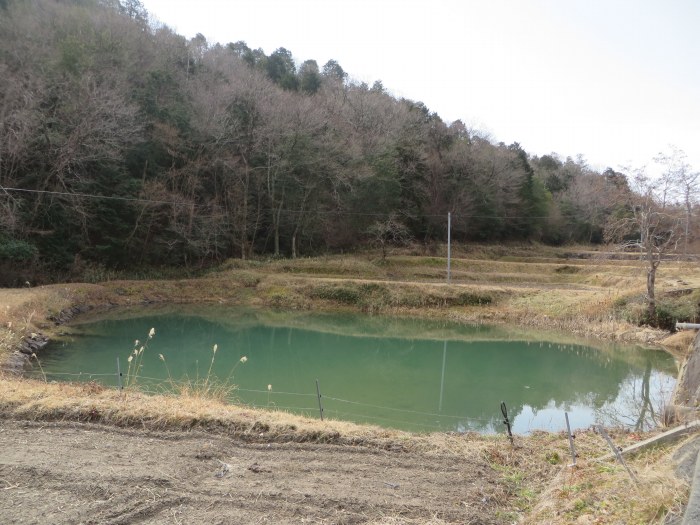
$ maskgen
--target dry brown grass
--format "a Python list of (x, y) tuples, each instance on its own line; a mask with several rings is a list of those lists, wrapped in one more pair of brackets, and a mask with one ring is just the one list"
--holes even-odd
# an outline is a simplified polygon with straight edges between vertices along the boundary
[(666, 349), (678, 358), (682, 359), (687, 355), (689, 350), (697, 335), (696, 330), (682, 330), (663, 339), (661, 342)]
[(391, 429), (334, 420), (321, 421), (282, 411), (253, 409), (232, 404), (204, 395), (201, 390), (189, 391), (185, 389), (177, 395), (148, 395), (131, 388), (122, 392), (104, 387), (96, 383), (45, 383), (31, 379), (4, 377), (0, 384), (0, 417), (35, 421), (48, 420), (84, 421), (157, 430), (187, 430), (196, 428), (214, 432), (221, 432), (251, 441), (274, 442), (311, 442), (356, 445), (405, 450), (419, 450), (426, 453), (471, 454), (479, 453), (489, 440), (475, 434), (457, 436), (448, 434), (418, 435)]
[[(658, 448), (626, 460), (628, 465), (634, 471), (639, 483), (633, 482), (624, 468), (612, 460), (601, 462), (595, 460), (596, 455), (588, 456), (592, 447), (599, 453), (601, 438), (591, 433), (590, 439), (597, 438), (597, 442), (588, 442), (587, 438), (577, 440), (577, 445), (582, 451), (583, 460), (579, 460), (576, 467), (564, 467), (551, 481), (524, 522), (528, 524), (547, 524), (592, 523), (601, 524), (614, 523), (635, 524), (662, 523), (667, 515), (679, 516), (688, 496), (689, 485), (676, 476), (672, 459), (673, 451), (678, 447)], [(616, 445), (624, 438), (618, 437)]]
[[(511, 447), (504, 435), (489, 436), (439, 433), (420, 435), (339, 421), (322, 421), (279, 411), (253, 410), (185, 391), (178, 395), (148, 395), (132, 390), (123, 393), (94, 384), (44, 383), (27, 379), (5, 378), (0, 384), (0, 417), (36, 421), (80, 421), (151, 430), (200, 430), (228, 435), (249, 442), (307, 442), (367, 447), (408, 453), (419, 452), (426, 456), (471, 458), (498, 473), (499, 484), (495, 491), (509, 505), (502, 507), (499, 517), (505, 522), (566, 524), (571, 523), (655, 523), (667, 513), (678, 513), (687, 497), (688, 485), (676, 478), (672, 469), (671, 448), (655, 449), (628, 461), (640, 481), (638, 486), (632, 483), (625, 470), (613, 462), (600, 462), (595, 459), (608, 454), (607, 444), (594, 432), (580, 432), (575, 440), (579, 457), (576, 468), (567, 467), (570, 459), (566, 434), (537, 432), (527, 437), (516, 436), (515, 446)], [(641, 439), (640, 434), (612, 433), (617, 446), (626, 446)], [(392, 516), (375, 523), (397, 523), (414, 524), (414, 520)], [(436, 517), (431, 523), (443, 523)]]
[[(454, 319), (465, 322), (505, 322), (533, 327), (566, 330), (582, 335), (635, 341), (634, 309), (629, 309), (624, 305), (642, 301), (645, 288), (645, 274), (642, 262), (634, 259), (618, 260), (619, 255), (568, 248), (560, 249), (516, 245), (512, 247), (478, 246), (455, 251), (452, 283), (445, 283), (445, 259), (440, 257), (397, 254), (379, 262), (368, 254), (358, 257), (332, 257), (279, 262), (255, 266), (260, 277), (256, 296), (260, 304), (294, 309), (329, 308), (359, 309), (366, 312)], [(658, 293), (684, 286), (700, 286), (700, 268), (687, 263), (667, 262), (660, 267)], [(360, 298), (353, 303), (352, 293), (367, 284), (379, 284), (388, 287), (389, 293)], [(458, 293), (466, 293), (491, 298), (490, 303), (474, 305), (454, 305)], [(320, 286), (342, 288), (344, 301), (323, 300), (316, 291)], [(661, 332), (653, 335), (646, 331), (636, 341), (645, 342), (663, 337)], [(572, 252), (585, 254), (587, 258), (565, 258)], [(444, 302), (424, 300), (426, 297), (444, 297)]]

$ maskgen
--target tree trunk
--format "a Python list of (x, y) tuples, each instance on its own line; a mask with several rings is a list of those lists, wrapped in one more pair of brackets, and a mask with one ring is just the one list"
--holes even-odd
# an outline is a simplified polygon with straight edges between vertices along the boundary
[(280, 231), (280, 217), (284, 201), (284, 190), (278, 203), (276, 201), (277, 198), (276, 193), (277, 174), (278, 176), (279, 166), (275, 166), (273, 174), (273, 166), (271, 160), (272, 156), (271, 147), (270, 145), (268, 153), (267, 176), (267, 189), (270, 206), (272, 210), (272, 223), (274, 243), (274, 256), (279, 258), (280, 254), (279, 229)]
[(690, 224), (692, 211), (692, 204), (690, 200), (686, 194), (685, 204), (686, 208), (685, 228), (684, 241), (684, 250), (683, 255), (687, 256), (689, 237)]
[(280, 232), (279, 234), (280, 226), (280, 219), (283, 201), (281, 201), (277, 210), (273, 214), (274, 243), (274, 256), (279, 258), (280, 254)]
[(250, 173), (248, 164), (244, 154), (242, 158), (244, 162), (244, 185), (242, 199), (243, 197), (242, 227), (241, 225), (241, 259), (246, 261), (247, 255), (247, 242), (248, 232), (247, 228), (248, 224), (248, 197), (250, 181)]
[(295, 259), (297, 258), (296, 242), (297, 238), (297, 234), (298, 228), (295, 228), (291, 240), (292, 258)]
[(655, 289), (655, 280), (657, 265), (651, 262), (648, 269), (647, 274), (647, 311), (649, 320), (652, 321), (656, 319), (656, 312)]

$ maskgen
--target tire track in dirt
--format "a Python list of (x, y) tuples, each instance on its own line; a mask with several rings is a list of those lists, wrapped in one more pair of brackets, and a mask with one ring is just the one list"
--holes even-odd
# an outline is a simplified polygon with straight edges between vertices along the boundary
[(496, 512), (509, 504), (498, 475), (484, 459), (413, 452), (400, 452), (353, 446), (288, 443), (245, 443), (220, 434), (152, 432), (73, 423), (32, 423), (0, 420), (0, 522), (5, 523), (30, 524), (233, 523), (323, 523), (354, 524), (387, 522), (396, 523), (501, 523)]

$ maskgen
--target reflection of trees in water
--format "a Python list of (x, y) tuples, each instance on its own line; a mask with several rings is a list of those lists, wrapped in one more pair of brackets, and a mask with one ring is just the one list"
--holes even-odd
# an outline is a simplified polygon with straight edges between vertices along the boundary
[(609, 403), (595, 410), (596, 418), (600, 423), (606, 426), (622, 426), (639, 431), (646, 430), (656, 427), (661, 423), (660, 418), (665, 404), (669, 401), (673, 388), (672, 379), (663, 377), (657, 373), (653, 373), (652, 358), (648, 357), (644, 372), (641, 376), (634, 375), (628, 378), (619, 398), (616, 403)]
[(554, 345), (551, 349), (523, 343), (512, 343), (506, 349), (498, 343), (483, 343), (470, 352), (449, 351), (448, 364), (462, 372), (456, 377), (447, 375), (451, 389), (460, 391), (462, 399), (468, 399), (471, 407), (465, 407), (467, 415), (493, 423), (500, 424), (499, 405), (501, 401), (506, 401), (511, 419), (515, 419), (523, 410), (524, 406), (530, 406), (535, 411), (549, 407), (553, 401), (558, 407), (579, 404), (600, 407), (616, 399), (624, 379), (635, 372), (634, 368), (626, 362), (606, 356), (593, 349), (575, 346)]
[[(525, 412), (527, 407), (536, 415), (540, 410), (553, 408), (569, 412), (574, 405), (589, 407), (600, 422), (631, 427), (646, 428), (653, 426), (663, 402), (658, 391), (661, 385), (670, 390), (673, 379), (666, 371), (668, 367), (667, 355), (649, 352), (642, 361), (621, 359), (591, 348), (568, 345), (536, 345), (520, 343), (516, 349), (500, 352), (486, 344), (479, 349), (480, 359), (459, 364), (460, 359), (468, 356), (457, 351), (449, 352), (448, 363), (461, 370), (460, 377), (448, 377), (448, 384), (453, 392), (457, 390), (462, 398), (470, 400), (459, 408), (448, 402), (448, 408), (465, 414), (465, 419), (456, 424), (457, 430), (502, 431), (503, 425), (498, 408), (501, 401), (506, 401), (510, 420), (514, 421)], [(644, 355), (644, 350), (638, 350), (638, 355)]]

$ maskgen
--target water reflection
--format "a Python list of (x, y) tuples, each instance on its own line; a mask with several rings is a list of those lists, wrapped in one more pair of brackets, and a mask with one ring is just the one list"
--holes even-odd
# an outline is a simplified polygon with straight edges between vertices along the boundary
[[(463, 374), (454, 379), (459, 385), (441, 385), (441, 390), (462, 392), (475, 402), (461, 407), (470, 415), (458, 423), (459, 430), (503, 430), (502, 419), (495, 409), (499, 399), (506, 401), (514, 432), (523, 433), (539, 429), (565, 429), (564, 411), (569, 412), (573, 428), (582, 428), (598, 422), (610, 426), (624, 426), (639, 430), (651, 428), (657, 425), (661, 407), (669, 400), (675, 381), (669, 357), (662, 353), (637, 350), (645, 356), (644, 368), (599, 350), (575, 345), (544, 345), (520, 344), (512, 344), (505, 348), (490, 348), (494, 343), (483, 343), (479, 348), (487, 356), (477, 362), (459, 364)], [(453, 357), (450, 349), (446, 358), (451, 361)], [(463, 356), (454, 356), (458, 361)]]
[(504, 431), (499, 406), (505, 400), (514, 432), (522, 433), (537, 429), (558, 430), (565, 428), (564, 410), (569, 412), (573, 428), (585, 427), (595, 422), (644, 428), (655, 420), (663, 396), (670, 393), (674, 383), (675, 363), (667, 354), (629, 347), (593, 348), (579, 344), (507, 339), (511, 336), (504, 329), (388, 319), (383, 333), (380, 317), (307, 315), (283, 322), (284, 318), (257, 312), (229, 310), (222, 312), (152, 314), (120, 319), (107, 319), (78, 327), (81, 332), (101, 337), (75, 337), (65, 346), (56, 347), (43, 359), (47, 373), (59, 380), (65, 372), (112, 373), (116, 355), (127, 356), (135, 338), (142, 338), (153, 325), (157, 332), (144, 359), (143, 376), (165, 378), (165, 371), (157, 355), (166, 355), (172, 376), (195, 378), (209, 367), (212, 345), (219, 344), (214, 373), (225, 378), (244, 354), (249, 360), (236, 370), (237, 400), (252, 405), (282, 408), (318, 417), (314, 380), (320, 378), (326, 416), (418, 431), (445, 430), (489, 432)]
[(438, 411), (442, 413), (442, 406), (444, 391), (445, 367), (446, 363), (447, 347), (447, 341), (444, 341), (443, 353), (441, 378), (440, 385), (440, 393)]
[(660, 423), (661, 414), (665, 405), (669, 400), (673, 390), (674, 382), (668, 380), (664, 381), (654, 369), (654, 363), (648, 358), (643, 374), (630, 377), (626, 379), (626, 384), (622, 387), (616, 403), (602, 407), (596, 410), (596, 419), (601, 423), (608, 426), (624, 426), (638, 431), (652, 428)]

